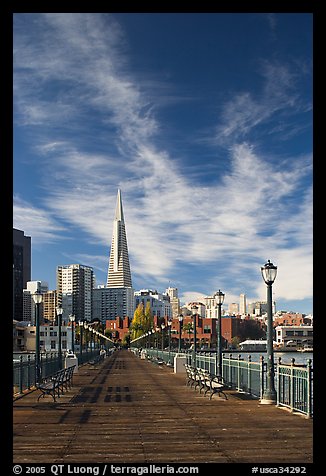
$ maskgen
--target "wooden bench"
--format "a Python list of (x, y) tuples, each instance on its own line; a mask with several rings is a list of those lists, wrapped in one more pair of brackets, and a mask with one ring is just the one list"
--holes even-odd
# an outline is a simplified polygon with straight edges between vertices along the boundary
[(41, 391), (41, 392), (37, 400), (38, 402), (41, 396), (44, 398), (47, 395), (51, 395), (55, 403), (56, 401), (56, 396), (59, 397), (66, 390), (72, 386), (72, 382), (73, 374), (76, 364), (67, 368), (58, 371), (54, 374), (42, 380), (42, 382), (37, 382), (35, 387)]
[(186, 385), (192, 387), (196, 390), (198, 387), (201, 394), (205, 388), (204, 395), (208, 392), (210, 392), (210, 400), (215, 393), (219, 395), (223, 395), (227, 401), (227, 397), (224, 392), (228, 387), (224, 381), (223, 377), (219, 377), (211, 374), (206, 370), (199, 368), (195, 368), (189, 365), (190, 364), (185, 364), (185, 366), (187, 377), (187, 381)]

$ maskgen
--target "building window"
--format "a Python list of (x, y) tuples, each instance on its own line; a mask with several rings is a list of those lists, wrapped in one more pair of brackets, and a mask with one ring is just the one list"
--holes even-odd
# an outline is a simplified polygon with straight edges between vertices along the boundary
[(50, 347), (51, 345), (51, 350), (55, 350), (56, 348), (56, 341), (55, 340), (51, 340)]

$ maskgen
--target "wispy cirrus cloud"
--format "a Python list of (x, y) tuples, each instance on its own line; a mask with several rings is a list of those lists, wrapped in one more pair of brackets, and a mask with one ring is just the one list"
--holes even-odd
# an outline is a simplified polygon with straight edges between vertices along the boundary
[[(263, 153), (256, 150), (251, 133), (270, 121), (272, 116), (293, 113), (299, 108), (293, 75), (288, 66), (265, 61), (261, 63), (262, 88), (257, 92), (241, 91), (223, 105), (214, 140), (216, 144), (224, 146), (228, 166), (216, 181), (203, 185), (185, 173), (182, 160), (161, 145), (160, 125), (155, 115), (155, 98), (149, 96), (129, 69), (124, 34), (112, 17), (93, 14), (43, 14), (35, 18), (35, 41), (27, 42), (23, 35), (16, 35), (15, 105), (19, 124), (33, 129), (36, 124), (40, 135), (35, 149), (42, 157), (45, 174), (43, 179), (44, 209), (36, 209), (16, 200), (15, 216), (18, 223), (40, 240), (57, 239), (60, 235), (60, 222), (81, 229), (96, 242), (107, 245), (111, 242), (112, 224), (117, 188), (122, 188), (129, 248), (133, 274), (156, 283), (166, 283), (171, 275), (178, 275), (178, 266), (185, 263), (200, 266), (214, 261), (219, 274), (205, 280), (213, 289), (217, 280), (229, 287), (230, 294), (246, 285), (252, 294), (261, 292), (261, 285), (251, 284), (249, 267), (257, 268), (269, 257), (283, 265), (282, 278), (278, 280), (278, 295), (294, 298), (302, 295), (301, 277), (286, 268), (292, 260), (299, 262), (309, 279), (311, 275), (311, 234), (299, 226), (302, 220), (311, 220), (311, 201), (307, 190), (298, 198), (301, 182), (310, 172), (310, 158), (302, 156), (273, 165)], [(89, 131), (89, 114), (96, 114), (98, 127)], [(31, 218), (29, 226), (24, 221), (24, 206)], [(101, 268), (103, 261), (97, 255), (93, 261)]]
[(48, 211), (43, 208), (38, 208), (17, 196), (14, 196), (13, 205), (13, 224), (14, 228), (22, 230), (28, 235), (33, 237), (33, 244), (55, 242), (63, 238), (62, 234), (65, 230), (65, 227), (59, 224), (56, 220)]
[(311, 110), (311, 104), (303, 103), (298, 94), (296, 85), (297, 77), (294, 66), (285, 65), (278, 62), (273, 62), (264, 60), (260, 62), (258, 70), (263, 80), (261, 90), (254, 92), (245, 91), (235, 94), (233, 98), (227, 101), (223, 104), (220, 118), (220, 122), (216, 130), (216, 140), (218, 144), (227, 145), (235, 141), (240, 142), (244, 140), (259, 126), (270, 122), (272, 118), (279, 117), (278, 121), (279, 125), (277, 129), (273, 125), (273, 130), (278, 133), (281, 138), (283, 134), (289, 135), (289, 127), (288, 120), (284, 120), (284, 116), (288, 118), (299, 112), (305, 112)]

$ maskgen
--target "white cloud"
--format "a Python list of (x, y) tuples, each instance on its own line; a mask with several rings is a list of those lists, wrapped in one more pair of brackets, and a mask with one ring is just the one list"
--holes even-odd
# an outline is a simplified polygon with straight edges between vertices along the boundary
[[(239, 285), (248, 285), (251, 293), (264, 294), (263, 285), (252, 284), (250, 266), (258, 270), (266, 258), (275, 260), (281, 269), (277, 287), (279, 295), (292, 299), (311, 289), (310, 232), (299, 223), (311, 223), (311, 201), (298, 194), (300, 182), (307, 172), (305, 157), (295, 157), (297, 163), (285, 162), (278, 168), (241, 139), (276, 113), (295, 106), (295, 95), (292, 89), (292, 77), (287, 67), (266, 62), (260, 67), (266, 82), (259, 94), (241, 92), (223, 106), (217, 137), (219, 143), (226, 143), (230, 146), (226, 156), (231, 163), (217, 182), (203, 187), (185, 175), (179, 157), (172, 157), (167, 149), (157, 147), (156, 138), (160, 126), (153, 115), (153, 107), (128, 69), (124, 48), (124, 40), (119, 25), (105, 15), (106, 26), (100, 15), (45, 14), (38, 18), (48, 23), (46, 31), (37, 34), (45, 42), (27, 43), (18, 36), (15, 55), (18, 67), (15, 77), (15, 102), (23, 123), (31, 125), (43, 123), (48, 126), (62, 126), (59, 133), (56, 127), (47, 128), (38, 147), (43, 156), (46, 174), (44, 203), (51, 213), (17, 202), (15, 216), (23, 229), (39, 239), (57, 239), (61, 230), (55, 219), (77, 226), (103, 245), (110, 245), (117, 187), (122, 189), (128, 241), (133, 274), (158, 280), (167, 279), (170, 273), (177, 273), (178, 263), (198, 265), (214, 262), (220, 274), (214, 282), (233, 281), (234, 288), (228, 289), (229, 295), (235, 295)], [(78, 133), (68, 139), (64, 132), (65, 128), (86, 131), (89, 108), (100, 118), (101, 126), (107, 127), (111, 138), (113, 127), (115, 140), (105, 142), (106, 152), (95, 152), (85, 148), (82, 135)], [(44, 92), (64, 80), (68, 91), (46, 98)], [(293, 262), (300, 263), (303, 272), (300, 278), (293, 270)]]
[(33, 244), (42, 243), (50, 243), (62, 239), (62, 233), (66, 229), (58, 224), (51, 214), (42, 208), (38, 208), (16, 196), (14, 196), (13, 209), (13, 227), (17, 229), (24, 230), (25, 234), (32, 237), (33, 241)]

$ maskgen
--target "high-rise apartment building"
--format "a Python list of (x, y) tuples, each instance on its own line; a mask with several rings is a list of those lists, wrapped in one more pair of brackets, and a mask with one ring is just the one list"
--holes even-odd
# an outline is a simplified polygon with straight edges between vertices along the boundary
[(241, 295), (240, 293), (240, 297), (239, 310), (240, 315), (245, 315), (247, 312), (246, 299), (246, 295), (242, 293)]
[(42, 302), (43, 306), (43, 316), (44, 322), (49, 322), (53, 324), (53, 326), (56, 322), (56, 318), (57, 296), (57, 291), (55, 290), (50, 290), (43, 294), (43, 298)]
[(93, 289), (92, 302), (92, 319), (99, 319), (104, 325), (107, 320), (114, 320), (118, 317), (123, 319), (126, 317), (133, 318), (135, 307), (134, 288), (114, 288), (101, 287)]
[(115, 216), (113, 226), (113, 231), (110, 254), (108, 271), (107, 284), (107, 288), (125, 288), (123, 287), (131, 288), (132, 284), (129, 260), (127, 242), (122, 203), (120, 190), (118, 190)]
[(170, 287), (166, 289), (167, 296), (168, 295), (170, 298), (170, 302), (172, 310), (172, 316), (173, 318), (177, 318), (180, 314), (181, 312), (180, 305), (180, 301), (178, 297), (178, 289), (176, 288)]
[(31, 280), (31, 237), (25, 235), (23, 230), (13, 229), (13, 319), (19, 321), (23, 321), (23, 290), (26, 288), (27, 282)]
[(57, 281), (58, 305), (63, 307), (62, 322), (68, 323), (69, 315), (74, 315), (76, 322), (86, 320), (91, 320), (92, 304), (92, 291), (94, 287), (94, 277), (93, 268), (79, 264), (70, 264), (72, 265), (58, 266), (57, 269)]

